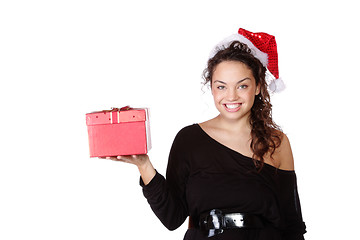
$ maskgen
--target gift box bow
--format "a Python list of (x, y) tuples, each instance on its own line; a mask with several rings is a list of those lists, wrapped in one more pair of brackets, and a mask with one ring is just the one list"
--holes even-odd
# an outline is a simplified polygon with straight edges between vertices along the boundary
[(122, 111), (126, 111), (134, 109), (129, 106), (124, 106), (126, 107), (116, 108), (112, 107), (111, 110), (103, 110), (103, 112), (111, 112)]

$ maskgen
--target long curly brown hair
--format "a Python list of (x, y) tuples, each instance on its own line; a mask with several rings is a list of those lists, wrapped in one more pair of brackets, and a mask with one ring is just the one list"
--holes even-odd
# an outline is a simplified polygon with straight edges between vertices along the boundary
[(249, 119), (251, 127), (251, 142), (250, 146), (253, 153), (253, 158), (255, 165), (258, 169), (260, 171), (264, 165), (264, 158), (268, 153), (271, 159), (276, 149), (280, 146), (282, 138), (282, 132), (280, 128), (272, 119), (272, 105), (270, 102), (270, 96), (267, 83), (265, 79), (266, 73), (266, 69), (262, 64), (252, 53), (251, 49), (245, 44), (238, 41), (233, 41), (230, 46), (219, 50), (213, 57), (208, 60), (207, 67), (203, 72), (204, 84), (210, 83), (211, 87), (213, 72), (218, 64), (224, 61), (238, 61), (247, 65), (251, 70), (256, 82), (256, 86), (260, 86), (260, 93), (255, 96), (254, 104), (251, 109), (250, 119)]

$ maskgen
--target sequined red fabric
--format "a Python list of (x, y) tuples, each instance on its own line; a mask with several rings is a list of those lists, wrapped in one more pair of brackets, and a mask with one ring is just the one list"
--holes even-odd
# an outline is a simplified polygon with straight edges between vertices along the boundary
[(279, 79), (278, 60), (277, 47), (275, 39), (275, 37), (269, 34), (261, 32), (257, 33), (254, 33), (246, 30), (242, 28), (238, 29), (238, 33), (242, 35), (252, 42), (259, 50), (263, 52), (268, 54), (268, 64), (267, 68), (276, 79)]

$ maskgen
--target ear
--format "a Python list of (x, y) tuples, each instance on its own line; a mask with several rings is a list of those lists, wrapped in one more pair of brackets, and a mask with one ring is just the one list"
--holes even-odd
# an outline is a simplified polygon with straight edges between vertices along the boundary
[(260, 85), (259, 83), (256, 87), (256, 90), (255, 95), (258, 95), (260, 92)]

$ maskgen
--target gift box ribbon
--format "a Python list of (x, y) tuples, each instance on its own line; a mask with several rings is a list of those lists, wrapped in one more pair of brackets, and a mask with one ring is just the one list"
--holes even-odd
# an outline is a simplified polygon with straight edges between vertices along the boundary
[(116, 116), (113, 116), (116, 111), (117, 114), (116, 119), (117, 117), (117, 123), (118, 123), (120, 123), (120, 112), (122, 111), (126, 111), (134, 109), (129, 106), (124, 106), (126, 107), (118, 108), (110, 108), (112, 109), (108, 111), (112, 112), (114, 113), (110, 113), (110, 121), (113, 125), (113, 123), (116, 123), (116, 122), (113, 121), (113, 117), (114, 117)]
[(135, 109), (128, 106), (124, 106), (126, 107), (118, 108), (111, 108), (111, 110), (106, 110), (95, 112), (88, 114), (87, 115), (87, 125), (109, 124), (116, 124), (124, 122), (129, 122), (146, 121), (147, 117), (146, 109)]

